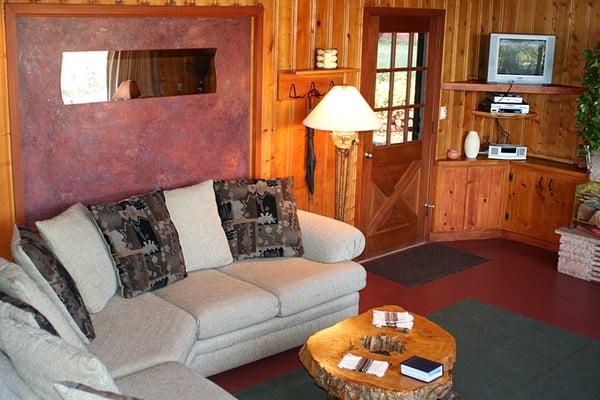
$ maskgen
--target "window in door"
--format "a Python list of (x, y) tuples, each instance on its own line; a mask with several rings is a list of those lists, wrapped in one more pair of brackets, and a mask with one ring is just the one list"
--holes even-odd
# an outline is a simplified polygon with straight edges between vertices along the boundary
[(421, 139), (421, 121), (423, 116), (425, 91), (427, 33), (411, 32), (383, 32), (379, 34), (377, 53), (377, 66), (374, 110), (382, 122), (382, 129), (373, 132), (373, 146), (384, 146), (400, 144)]

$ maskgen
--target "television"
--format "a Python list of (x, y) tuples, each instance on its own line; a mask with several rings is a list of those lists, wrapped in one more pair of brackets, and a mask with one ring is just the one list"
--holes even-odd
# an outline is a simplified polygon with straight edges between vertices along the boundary
[(487, 77), (487, 83), (533, 84), (547, 85), (552, 83), (552, 77), (554, 56), (555, 36), (547, 35), (503, 33), (491, 33), (489, 39), (489, 53)]

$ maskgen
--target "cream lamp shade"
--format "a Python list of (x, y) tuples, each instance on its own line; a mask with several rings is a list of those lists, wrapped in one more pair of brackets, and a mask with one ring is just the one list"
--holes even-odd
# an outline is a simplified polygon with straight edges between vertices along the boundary
[(350, 148), (357, 136), (356, 131), (364, 131), (375, 130), (381, 128), (381, 122), (377, 117), (367, 102), (356, 88), (352, 86), (334, 86), (323, 98), (303, 121), (304, 125), (310, 128), (321, 130), (331, 131), (332, 138), (334, 143), (338, 148), (345, 149)]

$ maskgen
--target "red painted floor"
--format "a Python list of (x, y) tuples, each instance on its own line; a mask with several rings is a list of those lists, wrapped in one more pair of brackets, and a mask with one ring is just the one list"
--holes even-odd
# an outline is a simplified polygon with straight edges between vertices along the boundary
[[(360, 311), (387, 304), (397, 304), (415, 313), (426, 315), (469, 297), (565, 329), (595, 338), (600, 340), (600, 285), (569, 277), (556, 271), (557, 255), (552, 252), (512, 241), (499, 239), (454, 242), (445, 244), (490, 259), (486, 263), (413, 288), (409, 288), (369, 272), (367, 279), (367, 287), (361, 292)], [(301, 367), (297, 354), (298, 348), (213, 376), (212, 380), (232, 393), (245, 389), (294, 369)]]

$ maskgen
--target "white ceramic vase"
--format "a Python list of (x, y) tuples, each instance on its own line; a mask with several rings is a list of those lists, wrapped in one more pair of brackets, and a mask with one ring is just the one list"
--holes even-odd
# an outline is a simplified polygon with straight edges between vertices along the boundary
[(478, 132), (472, 130), (467, 133), (464, 143), (464, 152), (467, 159), (476, 159), (479, 152), (480, 146), (480, 140)]

